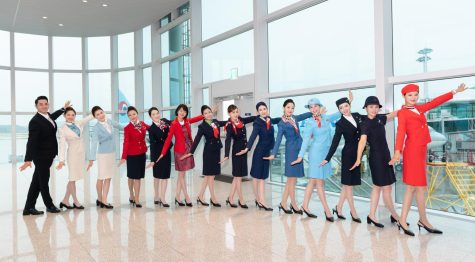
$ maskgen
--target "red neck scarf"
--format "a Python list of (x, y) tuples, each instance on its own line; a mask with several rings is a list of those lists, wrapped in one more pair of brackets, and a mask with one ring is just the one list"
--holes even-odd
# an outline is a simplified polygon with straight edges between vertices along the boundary
[(283, 116), (282, 117), (282, 121), (285, 123), (290, 123), (294, 128), (296, 133), (298, 133), (299, 132), (298, 127), (293, 117), (291, 115), (288, 119), (285, 115)]
[(226, 124), (224, 129), (227, 130), (227, 126), (230, 124), (232, 125), (234, 134), (237, 134), (237, 128), (243, 128), (244, 126), (244, 125), (240, 119), (238, 117), (238, 123), (236, 123), (230, 118), (228, 122)]
[(321, 128), (321, 116), (314, 116), (314, 118), (317, 124), (318, 128)]
[(271, 121), (270, 117), (266, 117), (265, 119), (266, 125), (267, 130), (269, 130), (271, 125)]
[(218, 127), (214, 122), (214, 121), (210, 123), (206, 122), (213, 128), (213, 134), (215, 138), (218, 138), (219, 136), (219, 131)]

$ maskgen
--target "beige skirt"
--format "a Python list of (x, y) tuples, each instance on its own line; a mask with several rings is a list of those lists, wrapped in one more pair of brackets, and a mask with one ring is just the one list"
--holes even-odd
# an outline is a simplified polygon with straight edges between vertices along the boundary
[(110, 178), (117, 173), (117, 164), (115, 158), (115, 152), (111, 152), (113, 153), (101, 154), (97, 154), (98, 172), (98, 174), (97, 179), (101, 179), (101, 180)]

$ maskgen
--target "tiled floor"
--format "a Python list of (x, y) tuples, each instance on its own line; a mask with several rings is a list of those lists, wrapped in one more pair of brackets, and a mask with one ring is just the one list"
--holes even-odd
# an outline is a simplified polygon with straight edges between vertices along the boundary
[[(388, 212), (382, 207), (378, 215), (386, 227), (382, 230), (366, 224), (357, 224), (349, 220), (330, 223), (324, 220), (322, 208), (315, 195), (311, 205), (311, 210), (320, 216), (316, 219), (309, 219), (304, 216), (279, 214), (276, 208), (273, 212), (258, 211), (252, 204), (253, 196), (250, 182), (245, 182), (244, 187), (250, 209), (212, 208), (199, 206), (174, 208), (158, 208), (153, 205), (152, 180), (151, 174), (147, 173), (143, 195), (145, 205), (143, 209), (130, 208), (127, 202), (128, 194), (125, 175), (114, 178), (112, 196), (115, 208), (111, 211), (96, 208), (93, 204), (95, 200), (94, 175), (78, 186), (80, 197), (87, 204), (84, 211), (75, 210), (35, 217), (23, 217), (21, 213), (32, 171), (19, 174), (16, 166), (4, 165), (0, 167), (3, 172), (0, 188), (4, 202), (0, 207), (0, 261), (36, 261), (159, 261), (475, 261), (475, 222), (431, 215), (432, 223), (444, 231), (444, 235), (432, 235), (416, 229), (417, 213), (411, 212), (409, 220), (417, 236), (409, 237), (398, 232), (395, 226), (390, 224)], [(66, 180), (66, 173), (56, 173), (51, 182), (55, 202), (60, 202)], [(275, 207), (279, 203), (282, 187), (275, 185), (267, 185), (268, 200)], [(190, 173), (187, 180), (192, 197), (196, 196), (201, 180), (199, 176)], [(229, 189), (230, 184), (217, 182), (217, 193), (223, 205)], [(368, 202), (358, 200), (357, 207), (360, 218), (365, 218), (368, 211)], [(175, 180), (172, 179), (167, 195), (171, 203)], [(334, 207), (337, 198), (330, 195), (329, 204)], [(345, 215), (349, 217), (349, 210), (345, 207)], [(303, 192), (299, 191), (298, 196), (301, 201)], [(39, 203), (38, 209), (45, 210)]]

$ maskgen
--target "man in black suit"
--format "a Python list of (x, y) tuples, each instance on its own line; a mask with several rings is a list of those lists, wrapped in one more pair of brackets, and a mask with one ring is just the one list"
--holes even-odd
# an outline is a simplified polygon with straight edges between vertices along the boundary
[(64, 108), (58, 110), (52, 114), (48, 113), (49, 107), (48, 98), (45, 96), (39, 96), (34, 102), (38, 112), (30, 121), (28, 127), (29, 133), (24, 163), (20, 168), (21, 172), (32, 165), (32, 161), (35, 165), (35, 169), (29, 189), (23, 215), (40, 215), (45, 212), (36, 210), (35, 205), (40, 192), (43, 200), (48, 212), (55, 213), (61, 212), (53, 203), (49, 190), (50, 168), (54, 159), (58, 153), (58, 145), (56, 137), (57, 126), (54, 120), (61, 116), (66, 108), (70, 106), (70, 101), (66, 102)]

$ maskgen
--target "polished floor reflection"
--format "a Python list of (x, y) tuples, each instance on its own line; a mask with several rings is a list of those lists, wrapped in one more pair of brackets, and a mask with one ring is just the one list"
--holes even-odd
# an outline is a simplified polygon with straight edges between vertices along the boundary
[[(15, 166), (5, 164), (0, 166), (1, 171), (0, 186), (2, 201), (0, 208), (0, 223), (2, 227), (0, 238), (0, 261), (161, 261), (398, 261), (474, 261), (475, 222), (431, 215), (432, 222), (444, 231), (444, 235), (431, 235), (423, 231), (416, 230), (417, 215), (412, 211), (409, 220), (417, 236), (409, 237), (398, 232), (396, 227), (389, 222), (389, 215), (382, 207), (378, 216), (386, 226), (383, 230), (364, 224), (357, 224), (349, 220), (330, 223), (325, 221), (322, 209), (315, 195), (310, 207), (319, 217), (313, 220), (304, 216), (279, 214), (276, 208), (273, 212), (258, 211), (252, 204), (253, 196), (250, 182), (243, 183), (250, 210), (234, 209), (223, 206), (230, 184), (217, 182), (217, 193), (223, 208), (203, 207), (158, 208), (153, 205), (152, 176), (148, 172), (144, 184), (143, 199), (144, 209), (130, 208), (127, 201), (128, 193), (124, 169), (114, 180), (111, 194), (115, 208), (111, 211), (95, 208), (94, 172), (78, 186), (79, 198), (84, 201), (86, 207), (84, 211), (75, 210), (35, 217), (21, 215), (32, 170), (20, 174)], [(62, 197), (67, 177), (67, 173), (52, 174), (52, 194), (56, 204)], [(275, 206), (279, 203), (282, 187), (277, 185), (267, 185), (268, 199)], [(196, 196), (201, 180), (200, 176), (189, 173), (187, 181), (192, 196)], [(357, 206), (360, 217), (364, 218), (368, 211), (368, 202), (358, 201)], [(174, 190), (173, 179), (167, 195), (170, 204)], [(338, 198), (330, 196), (329, 202), (333, 207)], [(37, 208), (44, 211), (40, 198)], [(303, 192), (299, 191), (298, 196), (301, 201)], [(349, 212), (345, 207), (345, 214), (349, 219)]]

